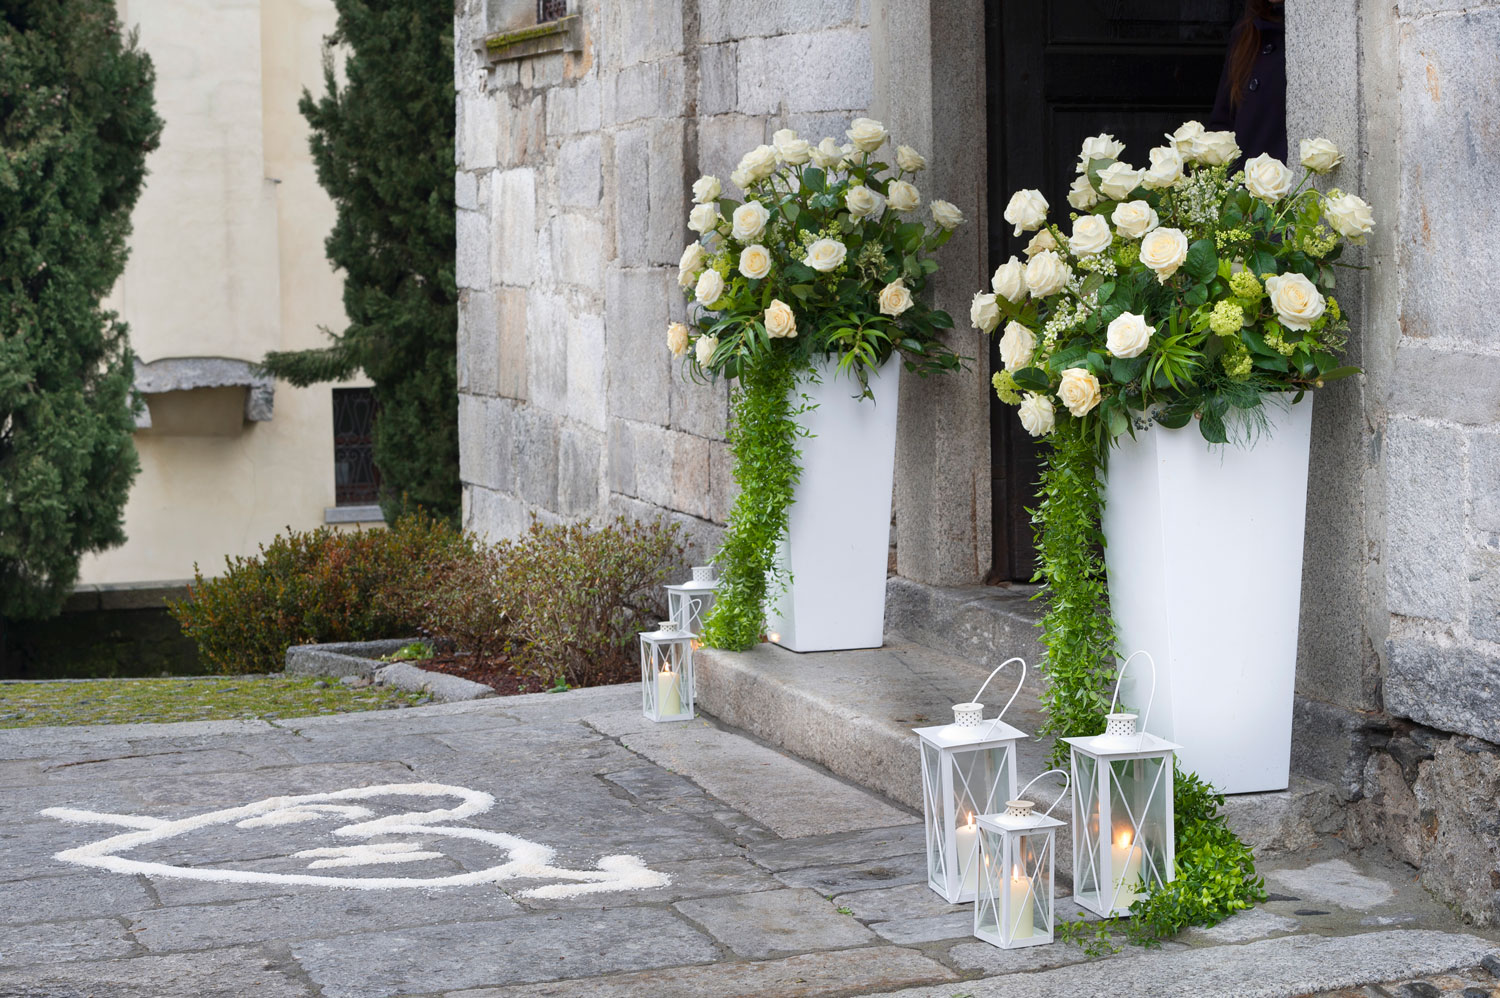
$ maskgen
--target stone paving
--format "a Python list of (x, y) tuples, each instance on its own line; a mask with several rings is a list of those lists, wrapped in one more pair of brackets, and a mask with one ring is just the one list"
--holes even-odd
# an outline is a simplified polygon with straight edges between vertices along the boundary
[[(1004, 952), (970, 938), (968, 909), (944, 904), (924, 886), (918, 816), (711, 720), (654, 726), (639, 716), (637, 690), (623, 687), (366, 714), (278, 721), (0, 731), (0, 995), (30, 998), (358, 998), (407, 994), (449, 998), (904, 995), (913, 998), (1124, 995), (1409, 997), (1499, 995), (1500, 936), (1464, 926), (1416, 886), (1409, 870), (1346, 855), (1337, 842), (1264, 864), (1273, 901), (1210, 930), (1193, 930), (1159, 948), (1092, 960), (1068, 944)], [(74, 854), (99, 868), (54, 858), (113, 836), (116, 844)], [(389, 886), (355, 890), (316, 881), (329, 876)], [(381, 822), (362, 834), (331, 832), (362, 822)], [(439, 879), (455, 886), (408, 886)]]

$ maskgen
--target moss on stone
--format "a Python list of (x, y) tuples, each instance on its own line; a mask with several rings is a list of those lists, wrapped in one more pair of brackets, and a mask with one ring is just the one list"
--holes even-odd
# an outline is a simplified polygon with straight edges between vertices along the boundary
[(510, 48), (521, 43), (552, 35), (565, 33), (570, 27), (574, 16), (522, 29), (489, 36), (484, 39), (484, 44), (488, 53), (492, 56), (501, 56)]

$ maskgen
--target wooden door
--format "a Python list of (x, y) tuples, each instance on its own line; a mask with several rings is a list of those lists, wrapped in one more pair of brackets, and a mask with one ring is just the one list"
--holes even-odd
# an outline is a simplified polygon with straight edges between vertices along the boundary
[[(1127, 144), (1124, 159), (1140, 167), (1148, 164), (1147, 152), (1186, 119), (1207, 120), (1214, 101), (1230, 30), (1243, 7), (1241, 0), (986, 0), (989, 161), (989, 252), (991, 269), (1023, 249), (1031, 234), (1015, 239), (1001, 217), (1010, 195), (1019, 188), (1039, 188), (1051, 206), (1051, 218), (1069, 230), (1067, 196), (1083, 138), (1106, 131)], [(1034, 505), (1039, 447), (1022, 429), (1014, 410), (991, 396), (994, 565), (990, 581), (1027, 581), (1033, 576), (1035, 556), (1028, 508)], [(999, 365), (996, 348), (990, 345), (991, 370)]]

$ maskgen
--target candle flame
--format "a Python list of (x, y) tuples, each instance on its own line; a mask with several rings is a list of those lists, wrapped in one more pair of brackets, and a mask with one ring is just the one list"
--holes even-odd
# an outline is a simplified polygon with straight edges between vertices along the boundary
[(967, 821), (967, 826), (974, 826), (974, 816), (972, 812), (968, 812)]
[(1018, 864), (1013, 866), (1013, 870), (1012, 874), (1013, 878), (1018, 880), (1022, 879), (1022, 875)]
[(1132, 832), (1128, 829), (1118, 832), (1115, 844), (1123, 848), (1128, 847), (1132, 844), (1133, 838)]

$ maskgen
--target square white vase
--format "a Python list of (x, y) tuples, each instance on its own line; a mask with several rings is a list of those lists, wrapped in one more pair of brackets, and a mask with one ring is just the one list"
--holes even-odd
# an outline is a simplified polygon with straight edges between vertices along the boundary
[[(1102, 520), (1111, 604), (1122, 656), (1144, 648), (1159, 666), (1158, 687), (1146, 730), (1181, 746), (1180, 763), (1224, 793), (1278, 790), (1288, 787), (1295, 671), (1297, 650), (1312, 404), (1310, 393), (1299, 403), (1269, 398), (1263, 407), (1271, 424), (1247, 444), (1210, 445), (1193, 422), (1179, 430), (1158, 426), (1121, 438), (1108, 457)], [(1134, 709), (1143, 706), (1148, 692), (1128, 673), (1120, 697)]]
[(860, 387), (853, 375), (837, 374), (833, 362), (818, 365), (820, 382), (800, 381), (796, 391), (817, 405), (799, 418), (812, 435), (798, 441), (802, 471), (789, 514), (788, 534), (778, 553), (779, 564), (790, 573), (790, 583), (768, 609), (767, 631), (779, 645), (800, 652), (873, 648), (882, 646), (901, 359), (894, 355), (867, 379), (874, 399), (858, 399)]

